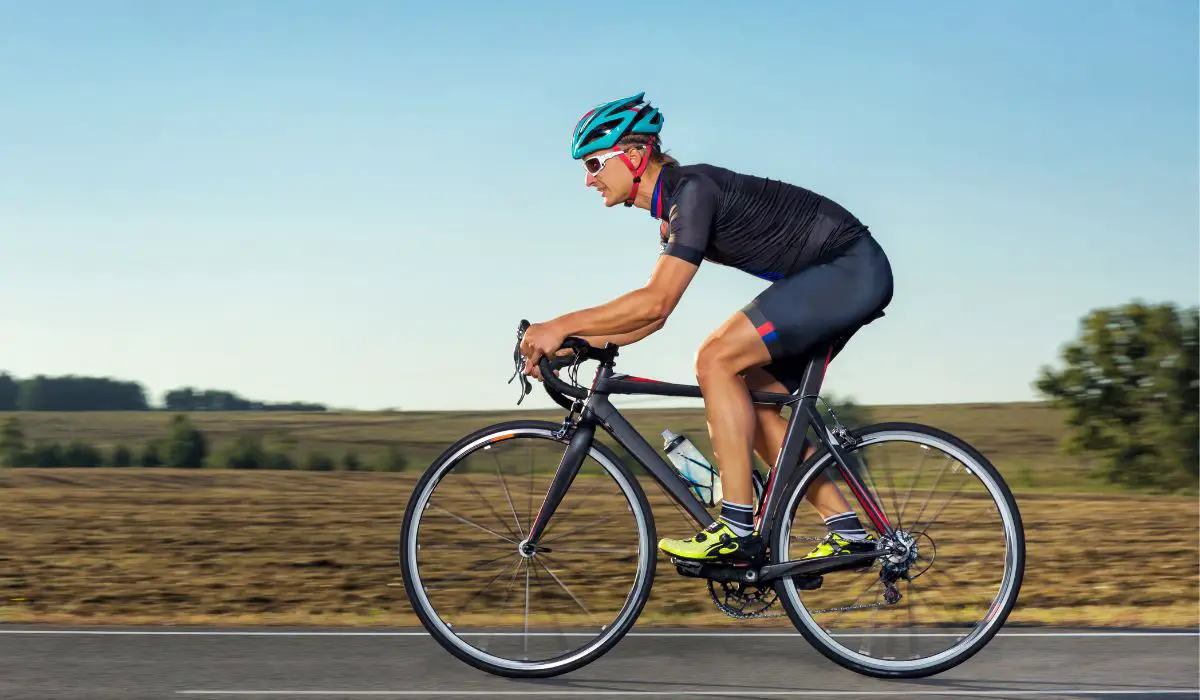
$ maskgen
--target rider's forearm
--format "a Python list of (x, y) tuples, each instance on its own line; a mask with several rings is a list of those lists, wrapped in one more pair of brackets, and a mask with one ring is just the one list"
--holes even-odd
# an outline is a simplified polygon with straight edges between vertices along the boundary
[(553, 321), (566, 336), (596, 336), (620, 334), (636, 331), (656, 322), (664, 322), (669, 311), (668, 301), (662, 293), (649, 287), (644, 287), (625, 294), (605, 304), (560, 316)]
[(662, 328), (665, 324), (665, 320), (660, 319), (634, 331), (621, 334), (580, 336), (594, 347), (602, 348), (607, 342), (622, 347), (630, 345), (639, 341)]

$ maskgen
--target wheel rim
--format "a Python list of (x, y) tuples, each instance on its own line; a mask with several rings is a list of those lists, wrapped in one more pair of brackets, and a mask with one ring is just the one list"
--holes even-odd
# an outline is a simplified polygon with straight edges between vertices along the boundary
[[(520, 551), (529, 525), (566, 445), (545, 428), (516, 428), (482, 436), (459, 449), (443, 463), (415, 497), (414, 516), (403, 551), (412, 585), (414, 607), (419, 605), (432, 632), (466, 654), (487, 665), (516, 671), (537, 672), (572, 664), (625, 632), (638, 608), (639, 594), (647, 584), (653, 554), (647, 523), (629, 478), (601, 452), (593, 448), (541, 540), (550, 551)], [(430, 515), (446, 509), (434, 494), (468, 459), (487, 457), (494, 467), (492, 492), (475, 484), (481, 507), (464, 518), (459, 512), (454, 520), (463, 532), (496, 543), (487, 556), (476, 556), (486, 577), (478, 580), (505, 594), (475, 594), (491, 603), (487, 616), (457, 624), (453, 621), (433, 575), (440, 568), (428, 545), (438, 536)], [(530, 457), (523, 489), (511, 479), (500, 451), (534, 444), (555, 454), (553, 465)], [(587, 599), (586, 593), (597, 593), (597, 581), (611, 588), (618, 576), (605, 558), (617, 555), (625, 562), (630, 585), (623, 597), (610, 591), (604, 598), (609, 611)], [(539, 602), (551, 607), (559, 603), (574, 610), (575, 616), (538, 615)], [(509, 613), (514, 595), (523, 614), (515, 621)], [(600, 546), (567, 546), (596, 539), (595, 534), (605, 535)], [(580, 577), (594, 567), (601, 567), (609, 575)], [(613, 521), (626, 525), (610, 536)], [(469, 480), (474, 471), (460, 475)], [(636, 527), (627, 528), (631, 516)]]
[[(909, 430), (891, 429), (867, 434), (850, 454), (858, 460), (866, 448), (888, 444), (909, 444), (925, 451), (941, 451), (945, 464), (937, 476), (923, 477), (921, 467), (909, 468), (908, 490), (896, 480), (881, 485), (875, 475), (878, 460), (869, 459), (868, 486), (882, 505), (894, 527), (899, 519), (901, 537), (890, 560), (880, 559), (867, 573), (841, 572), (826, 575), (824, 583), (817, 591), (801, 591), (791, 579), (783, 581), (784, 592), (803, 625), (834, 653), (860, 666), (887, 671), (915, 671), (936, 666), (973, 649), (996, 629), (1017, 587), (1022, 555), (1016, 516), (1008, 507), (1003, 490), (989, 472), (955, 444), (932, 435)], [(908, 597), (907, 618), (911, 624), (917, 611), (933, 607), (919, 596), (941, 591), (931, 581), (940, 565), (964, 561), (965, 552), (971, 553), (970, 565), (976, 566), (974, 545), (964, 546), (954, 540), (955, 531), (945, 526), (948, 517), (992, 512), (1002, 533), (1003, 553), (993, 561), (1000, 564), (1001, 574), (984, 612), (965, 632), (949, 631), (966, 625), (952, 620), (967, 617), (964, 611), (943, 603), (943, 614), (922, 627), (923, 632), (908, 631), (906, 644), (879, 644), (878, 639), (893, 637), (877, 630), (870, 615), (885, 606), (855, 610), (820, 612), (847, 605), (821, 605), (838, 594), (853, 606), (872, 585), (882, 594), (887, 588), (880, 570), (903, 557), (904, 545), (915, 541), (919, 549), (908, 570), (914, 581), (898, 580), (895, 585), (903, 597), (897, 604), (885, 604), (894, 614)], [(802, 494), (819, 475), (835, 468), (831, 455), (821, 461), (822, 469), (814, 469), (792, 493), (785, 508), (775, 557), (780, 561), (803, 557), (806, 551), (796, 551), (793, 520)], [(972, 498), (961, 512), (946, 506), (955, 495), (953, 475), (947, 490), (937, 490), (947, 471), (978, 481), (977, 494), (986, 494), (992, 510), (986, 509), (983, 498)], [(856, 616), (867, 625), (857, 630), (852, 624), (842, 633), (832, 632), (829, 616)], [(932, 487), (916, 513), (906, 509), (906, 502), (932, 480)], [(868, 531), (874, 530), (855, 500), (851, 505)], [(954, 643), (926, 656), (920, 650), (935, 648), (950, 640)], [(985, 531), (977, 525), (957, 530), (961, 533)], [(821, 523), (811, 506), (804, 518)], [(871, 651), (882, 646), (892, 651), (876, 656)], [(942, 574), (953, 578), (955, 569), (946, 569)], [(940, 506), (936, 502), (949, 491), (950, 495)], [(978, 541), (980, 537), (961, 537), (962, 541)], [(898, 626), (893, 613), (890, 628)], [(957, 586), (963, 579), (950, 579)]]

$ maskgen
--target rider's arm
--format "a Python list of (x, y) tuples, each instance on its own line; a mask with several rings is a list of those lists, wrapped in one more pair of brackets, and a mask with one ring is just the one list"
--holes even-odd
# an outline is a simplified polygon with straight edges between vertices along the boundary
[(662, 328), (665, 324), (665, 319), (660, 319), (634, 331), (619, 334), (580, 336), (594, 347), (602, 347), (609, 342), (622, 347), (630, 345), (639, 341)]
[(660, 327), (674, 309), (693, 278), (703, 258), (713, 226), (719, 193), (714, 182), (705, 178), (683, 178), (670, 210), (668, 239), (646, 285), (602, 305), (564, 315), (554, 321), (566, 336), (600, 336), (640, 331), (657, 323)]
[(675, 307), (699, 266), (673, 256), (663, 255), (659, 258), (649, 282), (643, 287), (627, 293), (605, 304), (563, 315), (553, 321), (566, 336), (591, 336), (619, 334), (637, 331), (655, 323), (664, 322)]

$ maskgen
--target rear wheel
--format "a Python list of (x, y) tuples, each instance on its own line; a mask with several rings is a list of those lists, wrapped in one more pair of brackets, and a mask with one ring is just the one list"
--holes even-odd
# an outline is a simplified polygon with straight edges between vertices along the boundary
[(983, 648), (1002, 626), (1017, 599), (1023, 576), (1025, 548), (1022, 522), (1015, 500), (1000, 474), (980, 453), (958, 438), (932, 427), (907, 423), (885, 423), (856, 430), (857, 443), (848, 450), (852, 466), (883, 509), (895, 533), (888, 538), (875, 531), (862, 506), (846, 486), (831, 454), (824, 449), (805, 462), (803, 475), (782, 496), (780, 519), (771, 537), (772, 559), (778, 562), (802, 558), (827, 532), (817, 509), (805, 505), (811, 487), (819, 502), (829, 502), (830, 485), (813, 484), (819, 474), (828, 477), (857, 513), (865, 528), (878, 539), (877, 548), (889, 551), (866, 568), (825, 574), (820, 588), (802, 591), (791, 578), (778, 581), (774, 588), (796, 629), (822, 654), (846, 668), (874, 677), (921, 677), (936, 674), (962, 663)]
[(441, 455), (418, 481), (405, 513), (399, 555), (405, 589), (419, 619), (437, 642), (458, 658), (482, 670), (507, 677), (547, 677), (575, 670), (604, 654), (632, 627), (650, 593), (656, 561), (656, 536), (648, 502), (636, 479), (608, 448), (594, 441), (578, 474), (534, 549), (524, 541), (570, 439), (555, 437), (558, 425), (541, 421), (514, 421), (485, 428), (460, 440)]

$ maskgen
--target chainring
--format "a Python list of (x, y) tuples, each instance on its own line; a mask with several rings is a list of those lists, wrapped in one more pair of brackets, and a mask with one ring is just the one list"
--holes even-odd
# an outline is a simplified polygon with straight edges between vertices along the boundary
[[(786, 613), (780, 612), (768, 612), (777, 602), (777, 596), (772, 586), (763, 586), (736, 581), (715, 581), (709, 578), (708, 585), (710, 595), (717, 608), (730, 617), (736, 619), (746, 619), (780, 617)], [(718, 586), (721, 590), (718, 594)]]

